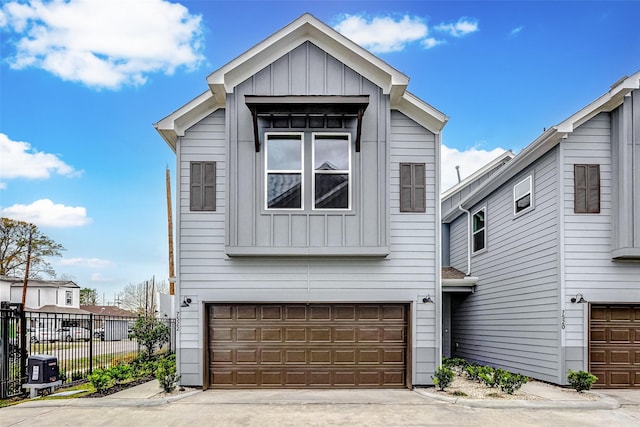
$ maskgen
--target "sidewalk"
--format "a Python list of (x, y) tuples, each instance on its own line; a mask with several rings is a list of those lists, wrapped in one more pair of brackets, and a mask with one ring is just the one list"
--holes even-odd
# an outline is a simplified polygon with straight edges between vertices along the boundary
[(424, 389), (404, 390), (363, 389), (355, 390), (279, 390), (275, 389), (263, 390), (192, 390), (169, 395), (164, 393), (156, 380), (101, 398), (86, 398), (59, 400), (45, 400), (37, 399), (20, 404), (23, 407), (36, 406), (125, 407), (159, 406), (187, 398), (194, 404), (307, 404), (395, 404), (400, 403), (414, 405), (434, 404), (440, 402), (469, 407), (486, 408), (569, 409), (610, 409), (617, 409), (623, 404), (640, 404), (640, 390), (612, 390), (605, 393), (595, 392), (587, 392), (594, 395), (594, 399), (590, 400), (572, 391), (542, 383), (533, 382), (523, 385), (522, 390), (529, 394), (539, 396), (540, 400), (470, 399), (453, 397), (430, 392)]

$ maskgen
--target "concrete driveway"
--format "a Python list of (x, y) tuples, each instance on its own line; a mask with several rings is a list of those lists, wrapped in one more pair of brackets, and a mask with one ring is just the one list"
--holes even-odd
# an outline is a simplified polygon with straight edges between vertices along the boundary
[(227, 391), (196, 392), (174, 401), (135, 398), (85, 399), (50, 401), (34, 401), (0, 410), (0, 425), (5, 426), (186, 426), (194, 425), (214, 426), (322, 426), (333, 425), (366, 426), (592, 426), (640, 426), (640, 391), (610, 393), (625, 401), (615, 410), (575, 408), (555, 409), (536, 409), (515, 405), (509, 408), (470, 407), (450, 402), (436, 400), (415, 391), (405, 390), (307, 390), (277, 391), (273, 390)]

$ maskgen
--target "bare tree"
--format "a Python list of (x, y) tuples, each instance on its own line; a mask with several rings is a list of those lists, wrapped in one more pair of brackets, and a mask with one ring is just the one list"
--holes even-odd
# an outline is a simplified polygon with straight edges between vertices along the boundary
[(169, 288), (166, 281), (157, 282), (153, 279), (136, 284), (131, 283), (125, 287), (120, 297), (121, 307), (141, 315), (154, 317), (158, 307), (158, 303), (156, 297), (156, 292), (167, 293)]
[[(23, 277), (26, 271), (27, 259), (30, 258), (29, 278), (40, 278), (44, 276), (55, 277), (55, 272), (45, 258), (62, 256), (60, 251), (64, 250), (63, 246), (57, 243), (39, 231), (35, 225), (25, 222), (2, 217), (0, 221), (0, 275), (15, 277)], [(31, 236), (31, 245), (28, 244)]]

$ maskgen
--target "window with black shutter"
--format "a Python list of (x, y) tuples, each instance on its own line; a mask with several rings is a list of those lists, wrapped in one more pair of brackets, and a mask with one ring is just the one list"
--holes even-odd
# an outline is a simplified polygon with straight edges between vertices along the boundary
[(426, 200), (425, 167), (425, 163), (400, 163), (400, 212), (425, 212), (426, 208), (425, 198)]
[(190, 209), (193, 211), (216, 211), (215, 195), (216, 175), (216, 166), (215, 162), (191, 162), (190, 185)]
[(600, 165), (596, 164), (576, 164), (574, 167), (574, 213), (600, 213)]

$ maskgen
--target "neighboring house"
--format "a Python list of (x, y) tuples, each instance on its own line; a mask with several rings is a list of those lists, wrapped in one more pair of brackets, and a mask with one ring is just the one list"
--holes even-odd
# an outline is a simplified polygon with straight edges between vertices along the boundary
[(409, 78), (307, 13), (207, 77), (208, 90), (154, 125), (177, 156), (177, 267), (178, 367), (183, 385), (211, 387), (401, 387), (432, 383), (431, 376), (440, 362), (440, 248), (439, 187), (440, 133), (448, 118), (406, 90)]
[[(25, 309), (41, 309), (46, 306), (55, 307), (62, 309), (74, 310), (80, 308), (79, 299), (80, 291), (80, 287), (72, 281), (66, 280), (53, 280), (29, 279), (27, 285), (27, 291), (25, 305)], [(0, 276), (0, 295), (3, 300), (7, 300), (13, 303), (21, 303), (22, 301), (24, 279), (4, 276)]]
[(119, 306), (101, 305), (81, 305), (80, 307), (81, 309), (96, 315), (105, 316), (135, 317), (138, 315), (134, 312), (117, 307)]
[(568, 370), (586, 370), (598, 376), (597, 385), (603, 387), (640, 387), (640, 226), (640, 72), (615, 83), (607, 93), (559, 124), (548, 129), (520, 153), (479, 184), (469, 182), (446, 193), (442, 201), (443, 241), (443, 265), (453, 268), (448, 272), (469, 286), (468, 293), (447, 293), (447, 280), (443, 279), (444, 353), (501, 367), (554, 383), (565, 384)]

